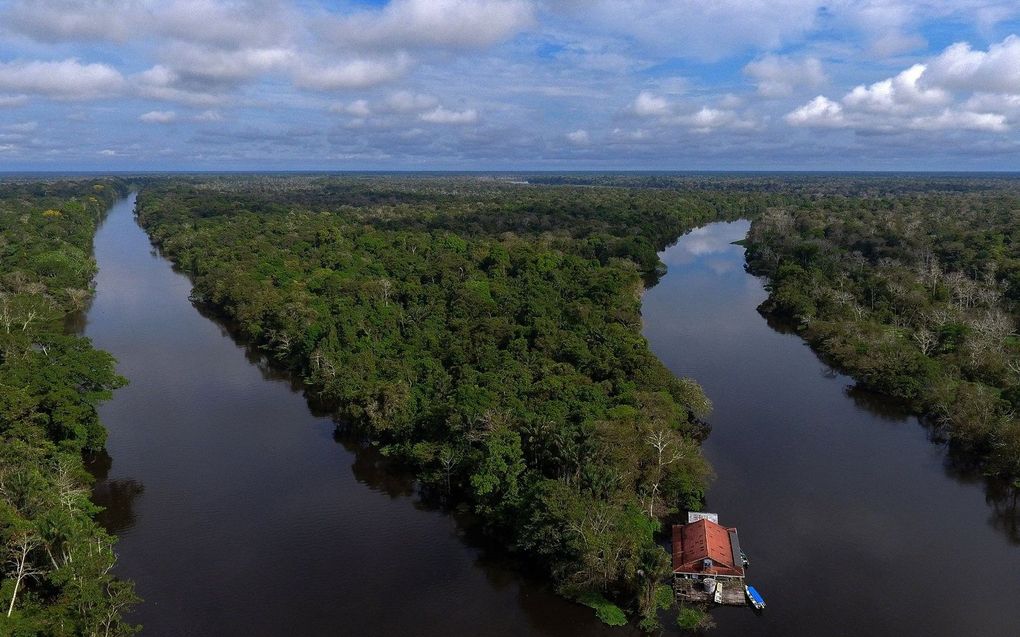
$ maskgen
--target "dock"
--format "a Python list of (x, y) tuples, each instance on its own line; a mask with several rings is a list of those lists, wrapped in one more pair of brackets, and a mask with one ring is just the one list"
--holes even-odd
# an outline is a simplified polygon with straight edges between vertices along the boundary
[(716, 603), (721, 605), (740, 606), (746, 606), (747, 602), (742, 577), (739, 582), (726, 580), (717, 582), (717, 593), (708, 593), (704, 590), (703, 581), (689, 578), (677, 577), (674, 580), (674, 592), (679, 601), (698, 603)]

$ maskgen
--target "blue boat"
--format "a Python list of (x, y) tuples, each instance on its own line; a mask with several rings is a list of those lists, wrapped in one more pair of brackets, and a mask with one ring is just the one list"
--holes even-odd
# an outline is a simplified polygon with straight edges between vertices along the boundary
[(745, 586), (745, 592), (751, 604), (755, 610), (761, 610), (765, 608), (765, 602), (763, 598), (753, 586)]

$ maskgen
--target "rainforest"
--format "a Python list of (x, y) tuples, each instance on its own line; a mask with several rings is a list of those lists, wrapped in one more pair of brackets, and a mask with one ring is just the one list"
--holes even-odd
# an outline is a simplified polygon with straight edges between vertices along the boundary
[[(735, 249), (742, 285), (765, 283), (759, 309), (778, 329), (805, 340), (856, 392), (872, 392), (887, 409), (916, 414), (957, 472), (985, 481), (997, 524), (1019, 543), (1016, 491), (1020, 490), (1020, 181), (1002, 176), (675, 174), (673, 173), (139, 175), (94, 178), (27, 178), (0, 181), (0, 531), (5, 563), (0, 587), (5, 635), (130, 635), (159, 608), (139, 599), (129, 573), (116, 566), (116, 533), (131, 537), (133, 522), (113, 523), (123, 503), (110, 500), (102, 404), (130, 391), (173, 391), (187, 373), (187, 346), (174, 341), (184, 371), (170, 373), (167, 361), (137, 355), (160, 338), (159, 330), (188, 340), (193, 327), (158, 326), (160, 309), (131, 337), (121, 326), (106, 335), (112, 349), (137, 341), (123, 350), (136, 372), (120, 375), (112, 354), (95, 348), (80, 323), (111, 321), (92, 305), (102, 262), (92, 256), (95, 231), (137, 232), (137, 260), (110, 264), (119, 309), (132, 313), (146, 292), (124, 274), (168, 259), (186, 277), (188, 321), (215, 322), (267, 379), (282, 375), (314, 412), (328, 418), (335, 439), (419, 505), (456, 520), (570, 603), (589, 607), (602, 625), (635, 625), (641, 631), (705, 629), (721, 618), (696, 605), (676, 603), (666, 545), (668, 526), (688, 512), (733, 498), (712, 498), (712, 484), (736, 480), (733, 463), (754, 463), (713, 449), (711, 464), (702, 449), (715, 438), (712, 402), (722, 403), (722, 422), (750, 388), (735, 383), (708, 396), (699, 383), (698, 334), (710, 340), (727, 322), (678, 305), (712, 306), (712, 289), (648, 312), (645, 297), (683, 273), (668, 255), (677, 239), (690, 242), (691, 259)], [(280, 420), (266, 422), (276, 443), (265, 443), (266, 432), (252, 424), (256, 445), (291, 466), (285, 441), (295, 436)], [(215, 396), (195, 406), (208, 412), (189, 445), (217, 440)], [(132, 568), (160, 598), (159, 569), (138, 567), (154, 549), (130, 548)], [(676, 343), (657, 335), (649, 321), (674, 321), (695, 335)], [(700, 239), (707, 228), (750, 227), (719, 245)], [(221, 395), (236, 391), (230, 373), (198, 380)], [(146, 416), (119, 419), (117, 434), (144, 427)], [(761, 478), (787, 490), (777, 462)], [(111, 235), (107, 255), (124, 250), (125, 234)], [(248, 454), (242, 422), (235, 453)], [(165, 468), (171, 478), (184, 458), (171, 458)], [(152, 290), (154, 304), (174, 290)]]

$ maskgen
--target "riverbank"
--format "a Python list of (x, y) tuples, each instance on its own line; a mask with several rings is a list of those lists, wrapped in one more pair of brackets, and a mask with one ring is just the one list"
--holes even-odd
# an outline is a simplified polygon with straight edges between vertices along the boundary
[(100, 178), (74, 180), (11, 180), (0, 183), (0, 564), (1, 633), (5, 635), (47, 635), (60, 633), (126, 635), (134, 630), (121, 616), (137, 601), (130, 582), (115, 579), (109, 572), (115, 563), (114, 539), (96, 523), (96, 509), (88, 499), (89, 476), (83, 465), (83, 455), (102, 450), (107, 434), (96, 409), (127, 381), (115, 372), (113, 358), (84, 339), (66, 333), (65, 323), (89, 303), (95, 266), (92, 257), (93, 235), (107, 207), (127, 190), (121, 180)]

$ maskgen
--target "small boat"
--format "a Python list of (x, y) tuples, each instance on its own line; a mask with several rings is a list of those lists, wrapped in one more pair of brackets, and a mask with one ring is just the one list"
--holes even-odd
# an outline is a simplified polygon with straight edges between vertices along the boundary
[(713, 599), (716, 604), (722, 604), (722, 597), (723, 587), (721, 582), (717, 582), (714, 593), (714, 597)]
[(745, 586), (745, 592), (748, 599), (755, 610), (761, 610), (765, 608), (765, 602), (763, 598), (753, 586)]
[(744, 567), (745, 568), (749, 567), (750, 563), (748, 558), (746, 554), (742, 549), (740, 552), (740, 556), (743, 568)]

